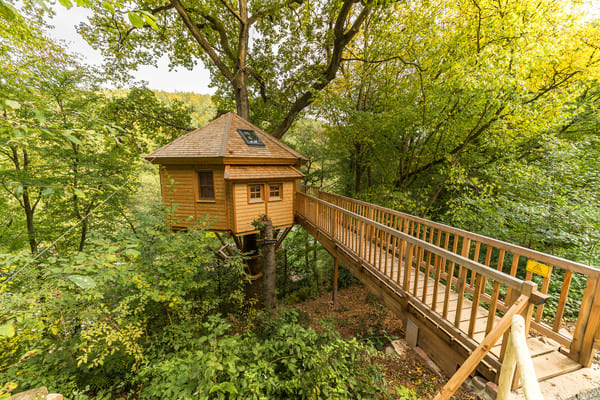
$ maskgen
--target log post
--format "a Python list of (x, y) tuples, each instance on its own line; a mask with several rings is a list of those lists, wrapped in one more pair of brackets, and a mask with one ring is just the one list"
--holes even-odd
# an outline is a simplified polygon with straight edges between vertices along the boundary
[(251, 234), (249, 235), (244, 235), (242, 242), (242, 250), (248, 257), (245, 261), (248, 270), (247, 271), (252, 280), (246, 285), (246, 299), (252, 304), (260, 303), (260, 288), (258, 280), (262, 272), (259, 260), (260, 259), (257, 246), (257, 234)]
[(333, 303), (335, 303), (337, 298), (338, 286), (338, 272), (339, 266), (338, 257), (334, 258), (334, 262), (333, 281), (333, 294), (332, 299)]
[(276, 287), (276, 275), (275, 252), (275, 242), (273, 235), (273, 227), (271, 219), (266, 215), (261, 218), (261, 221), (264, 225), (263, 234), (264, 242), (262, 247), (263, 263), (263, 297), (265, 308), (273, 308), (277, 306)]

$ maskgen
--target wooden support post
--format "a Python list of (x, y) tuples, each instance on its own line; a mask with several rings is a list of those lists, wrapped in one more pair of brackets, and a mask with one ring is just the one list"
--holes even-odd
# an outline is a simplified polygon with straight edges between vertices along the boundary
[(334, 258), (334, 262), (333, 281), (333, 292), (332, 299), (333, 303), (335, 303), (337, 298), (338, 286), (338, 270), (339, 266), (338, 257)]
[(518, 381), (512, 377), (515, 376), (517, 365), (519, 366), (519, 375), (523, 383), (522, 387), (525, 394), (526, 399), (535, 400), (544, 400), (537, 380), (527, 344), (526, 324), (523, 317), (516, 315), (512, 319), (507, 351), (500, 374), (497, 399), (500, 400), (508, 400), (512, 382)]
[(263, 236), (265, 240), (262, 248), (263, 260), (263, 298), (265, 307), (269, 308), (273, 308), (277, 306), (276, 287), (276, 276), (275, 253), (275, 242), (273, 236), (273, 227), (271, 219), (266, 215), (261, 218), (261, 221), (264, 225)]

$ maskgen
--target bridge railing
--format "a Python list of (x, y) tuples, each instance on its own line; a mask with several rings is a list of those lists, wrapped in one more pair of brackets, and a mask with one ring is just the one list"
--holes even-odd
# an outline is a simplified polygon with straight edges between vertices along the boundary
[[(523, 295), (528, 299), (525, 315), (527, 322), (531, 319), (534, 304), (539, 304), (545, 298), (536, 293), (536, 283), (524, 281), (465, 257), (466, 251), (458, 255), (456, 250), (460, 244), (464, 250), (469, 248), (469, 239), (453, 239), (454, 252), (402, 230), (399, 225), (391, 223), (385, 224), (319, 198), (303, 193), (296, 193), (296, 213), (341, 247), (349, 251), (356, 260), (371, 267), (372, 271), (385, 282), (394, 284), (403, 289), (403, 294), (420, 313), (448, 332), (453, 332), (453, 337), (472, 349), (476, 348), (489, 333), (493, 331), (506, 311)], [(487, 358), (491, 367), (499, 370), (503, 352), (503, 348), (496, 348), (496, 352)], [(503, 313), (496, 307), (502, 293), (510, 293), (510, 298), (502, 301), (508, 307)], [(484, 296), (490, 297), (489, 310), (479, 307)], [(467, 277), (471, 277), (474, 290), (468, 290)]]
[[(540, 291), (547, 295), (553, 274), (557, 277), (553, 281), (560, 284), (560, 294), (554, 308), (549, 312), (543, 304), (536, 307), (531, 325), (532, 329), (558, 342), (570, 358), (585, 366), (591, 366), (595, 347), (600, 341), (600, 270), (582, 264), (449, 226), (365, 202), (326, 192), (313, 187), (307, 190), (312, 194), (328, 202), (351, 212), (393, 228), (464, 257), (515, 277), (519, 274), (526, 280), (532, 280), (534, 273), (542, 278)], [(510, 287), (502, 288), (498, 294), (495, 287), (490, 293), (487, 281), (479, 282), (477, 274), (469, 272), (462, 276), (454, 277), (446, 268), (441, 274), (442, 279), (452, 275), (452, 283), (463, 287), (466, 292), (488, 304), (491, 311), (507, 312), (512, 295)], [(572, 334), (565, 328), (564, 312), (568, 305), (571, 305), (570, 315), (577, 314), (575, 328)], [(571, 288), (574, 275), (581, 275), (583, 279), (577, 280), (586, 282), (583, 298), (577, 288)], [(523, 277), (523, 268), (530, 263)]]

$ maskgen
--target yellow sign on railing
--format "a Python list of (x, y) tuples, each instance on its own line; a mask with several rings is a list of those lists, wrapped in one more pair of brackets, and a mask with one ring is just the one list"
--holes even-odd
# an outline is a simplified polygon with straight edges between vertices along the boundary
[(527, 262), (526, 269), (528, 271), (536, 274), (543, 277), (547, 277), (549, 274), (550, 268), (548, 265), (537, 262), (532, 260), (528, 260)]

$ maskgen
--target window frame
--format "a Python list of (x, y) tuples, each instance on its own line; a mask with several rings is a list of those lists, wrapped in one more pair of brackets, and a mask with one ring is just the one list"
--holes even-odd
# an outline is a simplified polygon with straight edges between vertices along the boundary
[[(264, 184), (258, 183), (248, 183), (247, 186), (248, 203), (250, 204), (257, 203), (263, 203), (265, 198), (265, 195)], [(260, 198), (253, 198), (252, 196), (252, 192), (251, 188), (253, 187), (259, 187), (260, 189)]]
[[(238, 128), (237, 131), (242, 138), (248, 147), (265, 147), (265, 145), (256, 132), (252, 129), (246, 129)], [(250, 139), (247, 135), (253, 135), (256, 140), (255, 141)]]
[[(274, 183), (269, 183), (267, 184), (269, 188), (268, 195), (268, 199), (270, 202), (273, 201), (282, 201), (283, 199), (283, 183), (277, 182), (272, 182)], [(278, 196), (276, 197), (272, 197), (271, 194), (271, 186), (275, 186), (276, 184), (278, 187)]]
[[(216, 202), (216, 195), (215, 178), (213, 170), (196, 170), (196, 182), (197, 188), (196, 192), (197, 196), (197, 202), (207, 202), (212, 203)], [(211, 173), (212, 189), (212, 198), (206, 197), (202, 197), (202, 187), (208, 187), (208, 185), (200, 185), (200, 175), (204, 173)]]

